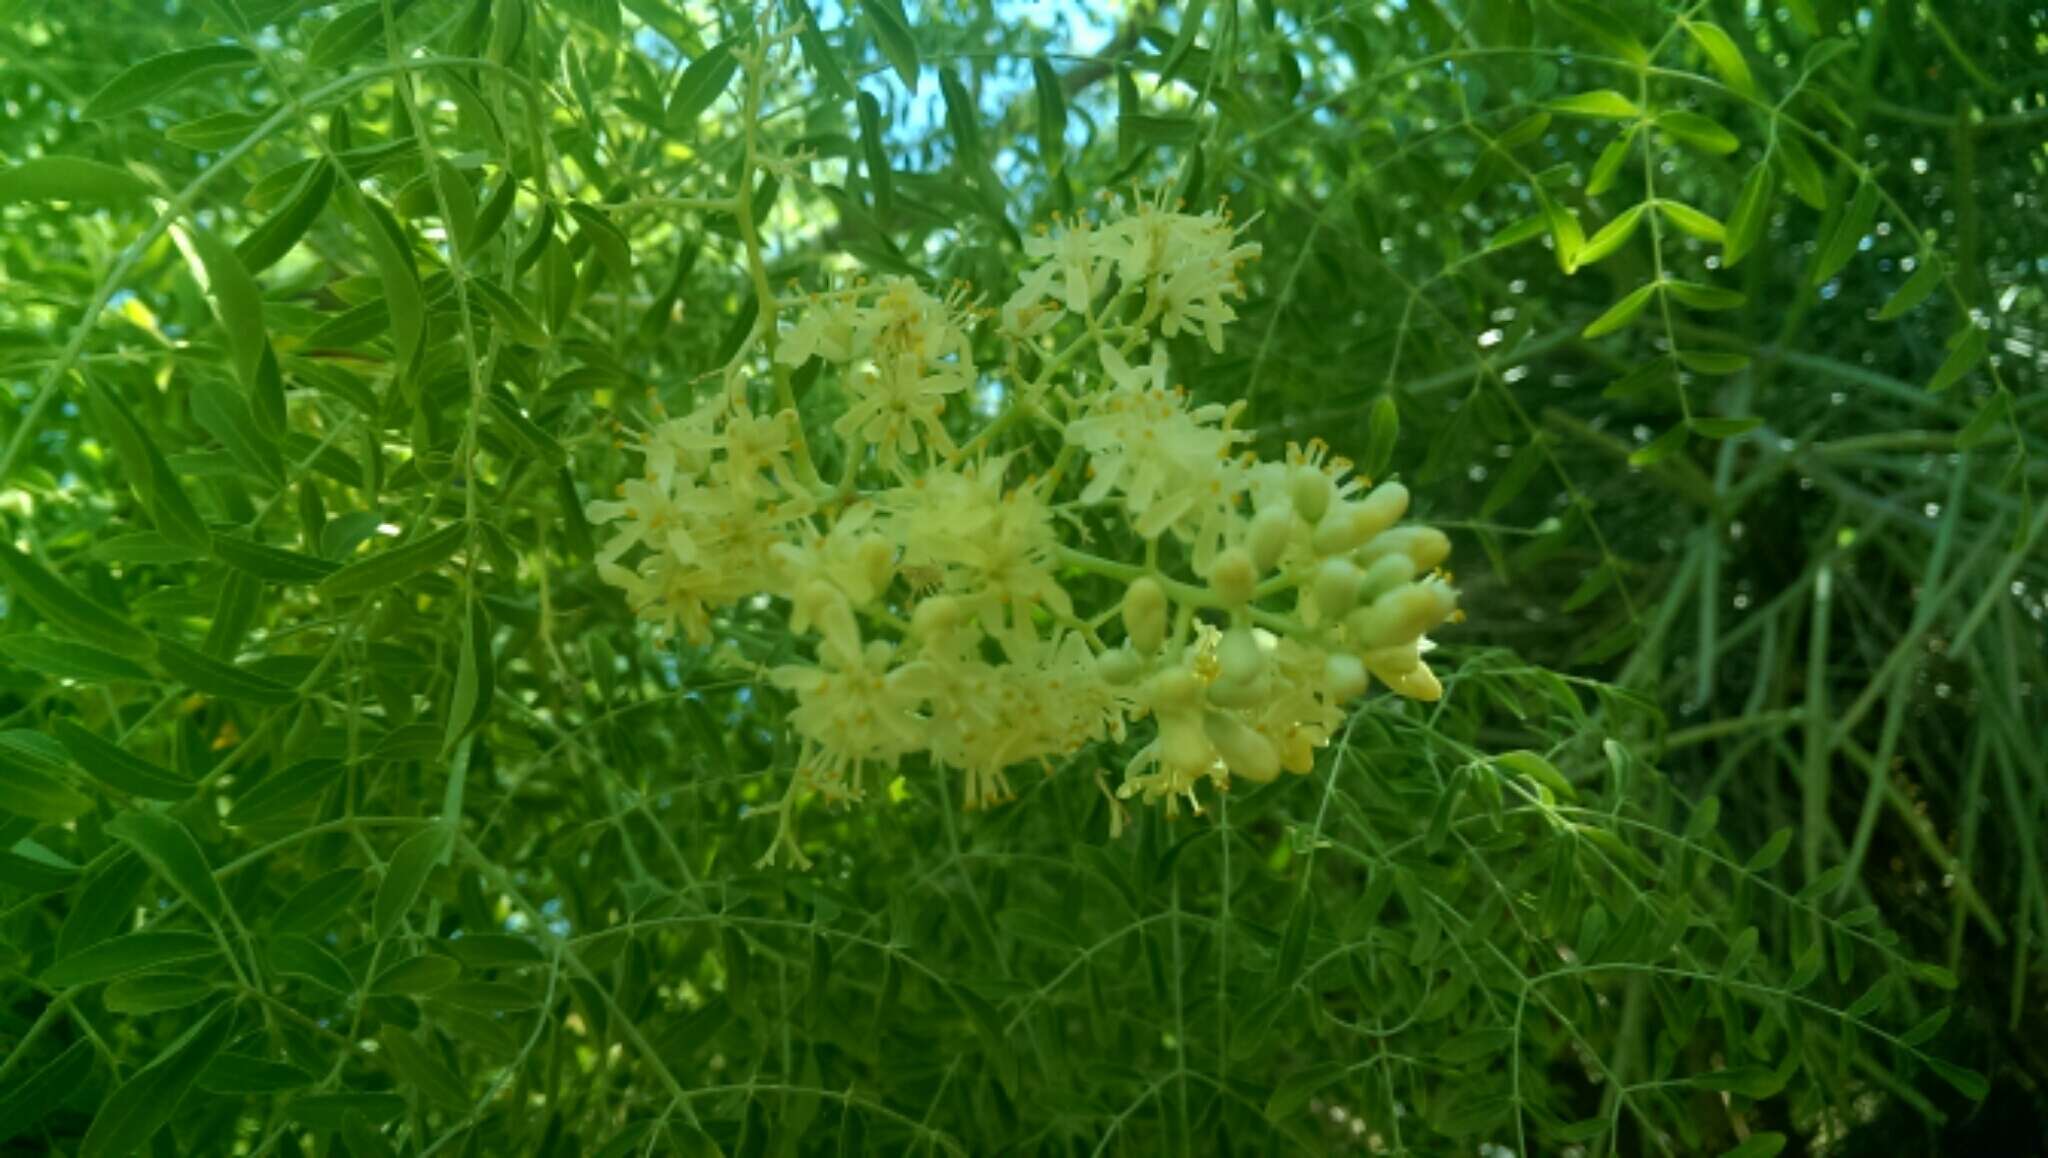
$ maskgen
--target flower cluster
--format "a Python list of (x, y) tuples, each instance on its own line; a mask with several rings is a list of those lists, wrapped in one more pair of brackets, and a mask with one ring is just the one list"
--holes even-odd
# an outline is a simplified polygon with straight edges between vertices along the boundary
[[(1371, 486), (1319, 443), (1262, 460), (1237, 424), (1242, 405), (1195, 404), (1173, 381), (1168, 340), (1187, 332), (1219, 352), (1243, 265), (1258, 255), (1226, 217), (1143, 205), (1100, 221), (1072, 219), (1026, 243), (1033, 265), (1001, 309), (978, 314), (959, 292), (942, 298), (901, 277), (776, 304), (796, 319), (773, 336), (778, 407), (758, 414), (740, 384), (641, 435), (645, 473), (589, 513), (618, 527), (598, 563), (641, 615), (702, 645), (720, 608), (768, 596), (811, 656), (767, 673), (795, 702), (788, 721), (802, 741), (776, 844), (801, 863), (790, 818), (799, 797), (857, 801), (879, 772), (916, 755), (959, 774), (966, 808), (1008, 800), (1015, 769), (1056, 765), (1137, 732), (1111, 804), (1119, 828), (1125, 798), (1200, 808), (1200, 789), (1306, 772), (1374, 679), (1401, 697), (1435, 700), (1442, 689), (1424, 661), (1428, 632), (1455, 614), (1455, 594), (1439, 568), (1450, 547), (1441, 530), (1403, 523), (1409, 492), (1397, 481)], [(813, 358), (823, 363), (805, 407), (836, 400), (837, 480), (820, 477), (789, 382)], [(984, 317), (1004, 361), (978, 368), (972, 334)], [(967, 397), (1000, 402), (994, 417), (977, 417)]]

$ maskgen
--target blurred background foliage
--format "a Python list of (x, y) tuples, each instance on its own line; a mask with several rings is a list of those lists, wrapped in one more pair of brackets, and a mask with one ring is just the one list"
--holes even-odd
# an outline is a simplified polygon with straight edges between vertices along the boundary
[[(2041, 342), (2048, 9), (2025, 3), (1464, 1), (719, 5), (673, 0), (0, 0), (0, 608), (0, 1145), (18, 1153), (1379, 1152), (1776, 1153), (2023, 1152), (2044, 1141), (2048, 803)], [(1223, 199), (1265, 250), (1229, 353), (1174, 347), (1174, 373), (1203, 398), (1246, 400), (1264, 452), (1317, 436), (1361, 459), (1397, 416), (1389, 462), (1454, 539), (1469, 621), (1445, 637), (1448, 696), (1430, 708), (1373, 700), (1317, 770), (1112, 839), (1088, 752), (998, 812), (962, 817), (943, 780), (910, 767), (885, 804), (806, 818), (810, 874), (755, 869), (792, 754), (779, 697), (750, 674), (789, 646), (770, 618), (742, 608), (713, 652), (654, 644), (593, 572), (583, 505), (629, 470), (619, 435), (689, 401), (763, 321), (757, 289), (896, 272), (1006, 297), (1029, 229), (1159, 190), (1199, 208)]]

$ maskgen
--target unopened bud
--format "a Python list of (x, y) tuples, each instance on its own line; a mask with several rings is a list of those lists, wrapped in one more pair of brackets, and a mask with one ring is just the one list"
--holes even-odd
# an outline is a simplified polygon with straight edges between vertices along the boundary
[(1168, 602), (1165, 592), (1156, 579), (1146, 575), (1132, 582), (1126, 592), (1120, 609), (1127, 636), (1139, 653), (1149, 654), (1156, 651), (1164, 642), (1167, 628)]
[(1438, 701), (1442, 695), (1442, 684), (1427, 665), (1419, 663), (1404, 672), (1385, 672), (1375, 669), (1374, 674), (1383, 680), (1393, 692), (1406, 698), (1427, 702)]
[(1156, 674), (1146, 687), (1146, 697), (1155, 712), (1169, 712), (1188, 709), (1198, 704), (1203, 691), (1202, 682), (1192, 673), (1184, 668), (1174, 667)]
[(1270, 782), (1278, 776), (1280, 769), (1280, 753), (1273, 743), (1234, 715), (1211, 711), (1203, 716), (1204, 732), (1232, 774), (1241, 776), (1258, 783)]
[(1247, 550), (1242, 547), (1230, 547), (1218, 554), (1211, 567), (1209, 577), (1210, 589), (1228, 606), (1241, 606), (1250, 602), (1256, 591), (1259, 572)]
[(1232, 628), (1224, 634), (1217, 648), (1218, 672), (1206, 691), (1209, 703), (1223, 707), (1252, 707), (1265, 701), (1270, 696), (1271, 686), (1268, 656), (1250, 628)]
[(1252, 519), (1245, 538), (1246, 547), (1254, 564), (1261, 573), (1269, 572), (1278, 561), (1292, 535), (1295, 517), (1292, 507), (1282, 503), (1260, 510)]
[(1205, 775), (1217, 754), (1201, 724), (1198, 714), (1183, 711), (1160, 715), (1158, 736), (1159, 762), (1166, 768)]
[(1355, 504), (1373, 526), (1371, 534), (1377, 534), (1399, 522), (1408, 509), (1410, 498), (1409, 490), (1402, 483), (1390, 481), (1379, 485)]
[(1339, 702), (1349, 701), (1363, 694), (1368, 686), (1367, 668), (1358, 657), (1342, 653), (1329, 655), (1325, 662), (1324, 680), (1329, 694)]
[(1455, 595), (1447, 585), (1435, 582), (1414, 583), (1386, 593), (1369, 605), (1354, 612), (1346, 620), (1354, 645), (1363, 650), (1372, 650), (1409, 642), (1443, 621), (1455, 607)]
[(1143, 662), (1139, 656), (1127, 646), (1103, 652), (1097, 659), (1098, 671), (1105, 682), (1113, 686), (1125, 686), (1134, 681), (1142, 670)]
[(1360, 584), (1358, 597), (1361, 601), (1370, 602), (1399, 587), (1413, 582), (1416, 577), (1416, 569), (1412, 560), (1404, 554), (1393, 554), (1377, 560), (1364, 573)]
[(1328, 475), (1316, 467), (1303, 465), (1295, 468), (1290, 484), (1290, 494), (1294, 509), (1311, 524), (1320, 522), (1328, 508), (1334, 493), (1334, 486)]
[(1324, 560), (1315, 571), (1312, 591), (1317, 609), (1328, 619), (1339, 619), (1349, 613), (1358, 603), (1362, 573), (1347, 559), (1340, 557)]
[(1412, 560), (1418, 573), (1426, 573), (1439, 565), (1448, 557), (1451, 547), (1448, 537), (1438, 528), (1419, 525), (1392, 528), (1374, 537), (1356, 554), (1360, 564), (1368, 566), (1387, 556), (1397, 554), (1404, 555)]

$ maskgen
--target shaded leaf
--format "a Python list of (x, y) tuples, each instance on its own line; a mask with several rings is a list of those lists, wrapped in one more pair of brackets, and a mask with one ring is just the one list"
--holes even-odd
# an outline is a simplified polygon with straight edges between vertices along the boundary
[(177, 1039), (167, 1049), (110, 1094), (101, 1105), (79, 1148), (80, 1158), (122, 1158), (144, 1146), (169, 1120), (205, 1065), (222, 1050), (231, 1035), (234, 1022), (234, 1005), (224, 1001)]

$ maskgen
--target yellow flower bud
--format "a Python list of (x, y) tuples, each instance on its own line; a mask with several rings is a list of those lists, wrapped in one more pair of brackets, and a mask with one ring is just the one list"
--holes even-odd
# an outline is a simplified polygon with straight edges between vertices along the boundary
[(1128, 638), (1140, 653), (1149, 654), (1158, 650), (1165, 640), (1169, 605), (1165, 592), (1156, 579), (1146, 576), (1133, 581), (1128, 588), (1122, 601), (1121, 614)]
[(1364, 573), (1358, 591), (1358, 597), (1361, 601), (1370, 602), (1399, 587), (1413, 582), (1416, 578), (1416, 568), (1413, 560), (1404, 554), (1396, 554), (1384, 557), (1373, 563)]
[(1250, 602), (1256, 590), (1259, 573), (1249, 553), (1242, 547), (1230, 547), (1218, 554), (1211, 567), (1209, 577), (1209, 586), (1227, 606), (1241, 606)]
[(1235, 716), (1227, 713), (1211, 711), (1203, 716), (1204, 732), (1232, 774), (1239, 775), (1258, 783), (1270, 782), (1278, 776), (1281, 767), (1279, 751), (1271, 741)]
[(1215, 754), (1197, 715), (1189, 712), (1177, 712), (1159, 717), (1159, 744), (1162, 764), (1169, 768), (1201, 773), (1213, 762)]
[(1368, 685), (1367, 668), (1359, 658), (1348, 654), (1337, 653), (1326, 657), (1324, 678), (1330, 696), (1340, 702), (1351, 700), (1363, 694)]
[(1321, 522), (1334, 495), (1334, 487), (1330, 477), (1317, 467), (1302, 464), (1296, 468), (1290, 481), (1290, 494), (1294, 509), (1311, 524)]
[(1245, 538), (1246, 546), (1257, 569), (1262, 573), (1270, 571), (1278, 561), (1293, 533), (1295, 516), (1291, 506), (1280, 504), (1260, 510), (1252, 519)]
[(1424, 702), (1435, 702), (1442, 697), (1442, 685), (1427, 665), (1418, 664), (1407, 671), (1390, 677), (1384, 675), (1380, 676), (1397, 695)]
[(1433, 582), (1411, 584), (1388, 592), (1369, 605), (1354, 612), (1346, 620), (1354, 645), (1364, 650), (1384, 648), (1411, 641), (1443, 621), (1455, 607), (1455, 595), (1447, 585)]
[(1251, 629), (1239, 627), (1225, 633), (1217, 647), (1218, 673), (1207, 689), (1209, 703), (1224, 707), (1253, 707), (1265, 701), (1272, 694), (1268, 657)]
[(1161, 672), (1154, 676), (1146, 689), (1147, 698), (1156, 711), (1167, 712), (1186, 709), (1198, 703), (1203, 691), (1203, 684), (1193, 673), (1183, 668), (1175, 667)]
[(1361, 565), (1368, 566), (1387, 556), (1397, 554), (1404, 555), (1412, 560), (1418, 573), (1426, 573), (1442, 563), (1450, 553), (1450, 541), (1442, 531), (1434, 527), (1412, 525), (1392, 528), (1377, 535), (1358, 552), (1357, 559)]
[(1127, 646), (1103, 652), (1097, 659), (1097, 668), (1104, 681), (1114, 686), (1125, 686), (1134, 681), (1141, 672), (1143, 663), (1139, 656)]
[(1356, 606), (1360, 597), (1360, 584), (1363, 576), (1359, 569), (1346, 558), (1339, 557), (1326, 560), (1318, 566), (1314, 576), (1312, 592), (1316, 607), (1324, 617), (1332, 620), (1342, 618)]
[(1376, 534), (1398, 522), (1407, 511), (1410, 500), (1410, 493), (1402, 483), (1390, 481), (1377, 486), (1355, 505), (1376, 525), (1372, 533)]

